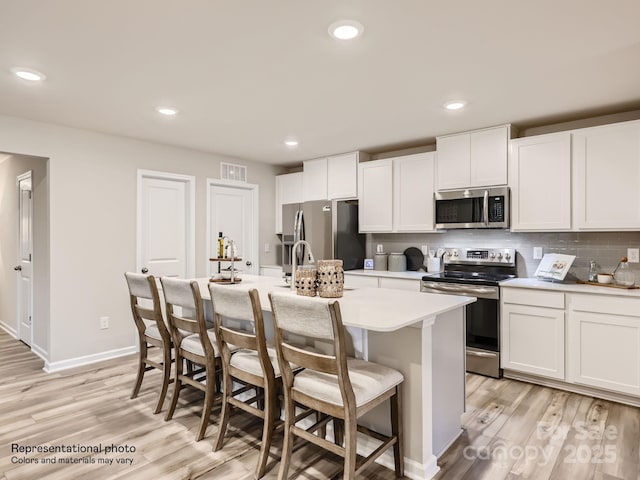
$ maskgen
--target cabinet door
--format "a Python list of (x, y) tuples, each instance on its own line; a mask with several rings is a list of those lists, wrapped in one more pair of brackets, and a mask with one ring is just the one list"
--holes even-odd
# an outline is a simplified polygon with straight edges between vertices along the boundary
[(275, 176), (275, 233), (282, 233), (282, 205), (293, 203), (302, 203), (302, 173), (300, 172), (295, 173)]
[(516, 139), (511, 142), (511, 156), (509, 164), (509, 185), (511, 189), (511, 231), (559, 231), (571, 229), (571, 136), (569, 132)]
[(573, 155), (576, 228), (588, 230), (640, 230), (640, 121), (610, 125), (579, 130), (573, 133)]
[(347, 154), (329, 157), (327, 160), (327, 193), (328, 199), (349, 199), (357, 197), (358, 160), (358, 156), (357, 152)]
[(327, 190), (327, 158), (320, 158), (322, 159), (309, 160), (303, 162), (303, 201), (325, 200), (328, 199)]
[(346, 271), (344, 274), (344, 284), (345, 288), (378, 288), (378, 277), (365, 275), (350, 274)]
[(432, 231), (434, 227), (434, 177), (435, 151), (418, 154), (410, 155), (393, 159), (394, 178), (393, 195), (393, 232), (419, 232)]
[(507, 185), (507, 161), (509, 136), (510, 126), (501, 126), (498, 127), (470, 133), (470, 187), (476, 187), (502, 185)]
[(420, 291), (420, 280), (414, 279), (388, 278), (390, 277), (379, 277), (379, 284), (380, 288), (385, 288), (418, 292)]
[(470, 186), (470, 134), (460, 134), (451, 136), (437, 138), (437, 190), (445, 189), (466, 188)]
[(565, 327), (564, 310), (512, 304), (503, 304), (501, 322), (501, 338), (502, 368), (563, 380), (565, 376)]
[(393, 165), (392, 160), (378, 160), (363, 163), (359, 165), (358, 191), (359, 195), (359, 232), (392, 232), (393, 172)]
[(632, 297), (623, 297), (599, 295), (573, 294), (568, 296), (568, 376), (569, 381), (633, 395), (640, 395), (640, 299)]

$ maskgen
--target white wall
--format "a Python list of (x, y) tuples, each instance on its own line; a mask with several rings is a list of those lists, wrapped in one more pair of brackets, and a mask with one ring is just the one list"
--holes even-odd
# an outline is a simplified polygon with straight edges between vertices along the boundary
[[(205, 185), (207, 177), (219, 178), (219, 163), (223, 160), (248, 166), (248, 182), (258, 184), (260, 192), (260, 246), (267, 242), (275, 245), (278, 240), (274, 232), (274, 177), (281, 169), (268, 165), (211, 154), (4, 116), (0, 116), (0, 151), (44, 157), (48, 158), (50, 241), (50, 348), (48, 360), (55, 365), (66, 360), (99, 353), (130, 348), (134, 345), (134, 332), (123, 273), (136, 267), (136, 173), (139, 168), (192, 175), (196, 176), (196, 276), (204, 275), (207, 260), (205, 256)], [(275, 248), (267, 255), (261, 250), (260, 264), (275, 263)], [(105, 315), (111, 318), (109, 330), (100, 330), (98, 318)]]

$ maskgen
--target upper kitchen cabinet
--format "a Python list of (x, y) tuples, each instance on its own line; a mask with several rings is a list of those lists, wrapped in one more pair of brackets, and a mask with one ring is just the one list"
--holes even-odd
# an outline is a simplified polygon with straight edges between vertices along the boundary
[(437, 189), (441, 190), (502, 185), (507, 185), (507, 170), (508, 144), (511, 134), (510, 124), (496, 127), (469, 132), (437, 137)]
[(509, 160), (509, 185), (511, 189), (511, 231), (565, 231), (571, 229), (571, 132), (561, 132), (552, 134), (519, 138), (511, 141), (511, 154)]
[(419, 232), (434, 231), (433, 213), (433, 196), (435, 152), (427, 152), (388, 159), (368, 162), (359, 164), (359, 228), (361, 232)]
[(277, 234), (282, 233), (282, 205), (293, 203), (301, 203), (303, 200), (302, 188), (303, 190), (303, 181), (302, 172), (288, 174), (275, 176), (275, 231)]
[(353, 152), (324, 158), (303, 161), (303, 189), (304, 201), (340, 199), (356, 198), (358, 194), (357, 188), (358, 174), (358, 163), (368, 159), (368, 155), (363, 152)]
[(580, 230), (640, 230), (640, 120), (589, 128), (573, 131), (573, 179), (575, 227)]

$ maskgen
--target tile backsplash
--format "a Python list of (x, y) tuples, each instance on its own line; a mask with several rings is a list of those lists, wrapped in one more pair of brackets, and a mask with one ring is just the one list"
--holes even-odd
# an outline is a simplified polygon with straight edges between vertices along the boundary
[[(431, 250), (440, 247), (516, 248), (517, 252), (518, 275), (522, 277), (532, 277), (540, 261), (533, 259), (533, 247), (543, 247), (543, 253), (558, 253), (575, 255), (576, 259), (568, 275), (583, 280), (587, 279), (590, 260), (596, 260), (600, 272), (613, 272), (621, 257), (627, 255), (627, 248), (640, 248), (640, 232), (565, 232), (533, 233), (511, 232), (507, 230), (471, 229), (468, 230), (451, 230), (440, 233), (408, 234), (367, 234), (367, 257), (372, 258), (377, 244), (383, 244), (385, 252), (402, 252), (407, 248), (413, 246), (419, 248), (423, 245), (428, 245)], [(636, 276), (636, 283), (640, 283), (640, 263), (630, 263), (630, 267)]]

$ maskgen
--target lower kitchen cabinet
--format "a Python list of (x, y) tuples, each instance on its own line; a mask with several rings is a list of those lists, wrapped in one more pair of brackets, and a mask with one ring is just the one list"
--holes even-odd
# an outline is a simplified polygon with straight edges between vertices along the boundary
[(583, 295), (568, 295), (568, 380), (571, 382), (634, 395), (640, 395), (640, 299)]
[(345, 288), (378, 288), (378, 277), (354, 274), (350, 274), (346, 271), (344, 274), (344, 284)]
[(501, 341), (501, 368), (561, 380), (565, 380), (565, 326), (564, 293), (502, 288)]
[(416, 291), (420, 291), (420, 280), (407, 279), (380, 277), (379, 280), (379, 288), (387, 288), (401, 290)]

